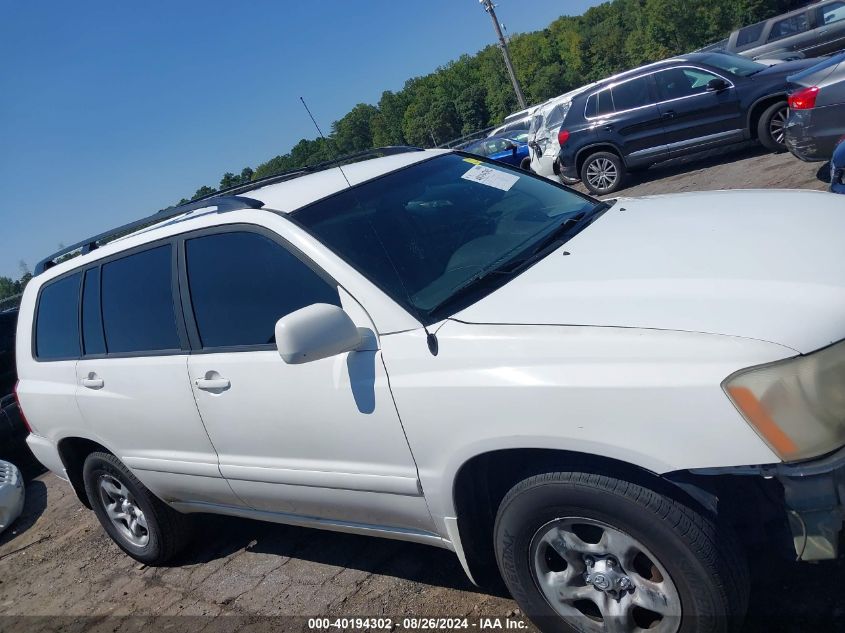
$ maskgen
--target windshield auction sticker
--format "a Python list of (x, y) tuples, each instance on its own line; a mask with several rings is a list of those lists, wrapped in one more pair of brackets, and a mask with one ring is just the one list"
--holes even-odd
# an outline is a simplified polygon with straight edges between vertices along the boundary
[(463, 174), (462, 178), (505, 191), (509, 191), (518, 180), (520, 176), (497, 170), (485, 165), (476, 165)]

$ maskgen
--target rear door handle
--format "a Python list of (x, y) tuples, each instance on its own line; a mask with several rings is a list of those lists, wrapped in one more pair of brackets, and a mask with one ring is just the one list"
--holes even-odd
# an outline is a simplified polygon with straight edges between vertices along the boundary
[(230, 382), (228, 379), (220, 378), (214, 378), (210, 379), (204, 378), (195, 379), (195, 385), (202, 390), (224, 390), (230, 388)]
[(609, 124), (604, 126), (604, 130), (607, 131), (612, 131), (614, 128), (615, 127), (611, 124)]
[(104, 381), (95, 374), (92, 374), (87, 377), (81, 379), (81, 383), (84, 387), (92, 389), (101, 389), (104, 385)]
[(667, 111), (662, 114), (662, 118), (666, 119), (670, 119), (675, 117), (677, 113), (673, 110), (668, 110), (670, 111)]

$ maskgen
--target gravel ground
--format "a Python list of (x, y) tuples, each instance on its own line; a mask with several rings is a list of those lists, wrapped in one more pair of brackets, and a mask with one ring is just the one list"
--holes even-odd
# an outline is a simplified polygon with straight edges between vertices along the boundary
[[(395, 629), (403, 630), (403, 616), (469, 617), (470, 628), (496, 630), (496, 620), (485, 622), (480, 617), (499, 617), (501, 627), (525, 625), (515, 604), (501, 590), (481, 591), (469, 583), (452, 553), (426, 546), (221, 517), (201, 517), (194, 540), (186, 553), (168, 567), (148, 568), (128, 558), (105, 536), (93, 514), (82, 507), (68, 485), (18, 455), (12, 460), (24, 463), (28, 481), (25, 514), (0, 539), (0, 631), (123, 631), (146, 630), (199, 631), (308, 630), (307, 617), (393, 617)], [(792, 566), (757, 554), (752, 557), (753, 588), (750, 614), (743, 631), (832, 630), (835, 624), (845, 625), (845, 600), (840, 589), (845, 585), (845, 566), (840, 562)], [(752, 147), (695, 162), (639, 174), (621, 196), (726, 188), (826, 188), (816, 175), (822, 165), (801, 163), (788, 154), (772, 155)]]

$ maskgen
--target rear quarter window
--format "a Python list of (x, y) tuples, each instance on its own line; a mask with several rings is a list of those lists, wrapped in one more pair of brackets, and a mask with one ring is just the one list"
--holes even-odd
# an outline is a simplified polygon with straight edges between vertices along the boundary
[(79, 312), (78, 305), (82, 275), (80, 272), (46, 284), (40, 291), (37, 308), (35, 331), (35, 345), (36, 357), (40, 360), (54, 360), (78, 358), (80, 354), (79, 325)]

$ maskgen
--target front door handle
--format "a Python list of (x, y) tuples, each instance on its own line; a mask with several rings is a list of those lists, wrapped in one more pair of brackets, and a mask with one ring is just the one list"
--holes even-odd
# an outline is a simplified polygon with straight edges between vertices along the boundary
[(230, 380), (223, 378), (199, 378), (195, 380), (195, 385), (202, 390), (224, 390), (230, 388)]
[(670, 119), (675, 117), (676, 116), (676, 112), (674, 110), (670, 110), (663, 113), (662, 116), (665, 119)]
[(604, 130), (607, 131), (612, 131), (614, 128), (615, 127), (611, 124), (609, 124), (604, 126)]
[(84, 387), (92, 389), (101, 389), (104, 385), (104, 381), (95, 374), (91, 372), (88, 376), (81, 379), (81, 383)]

